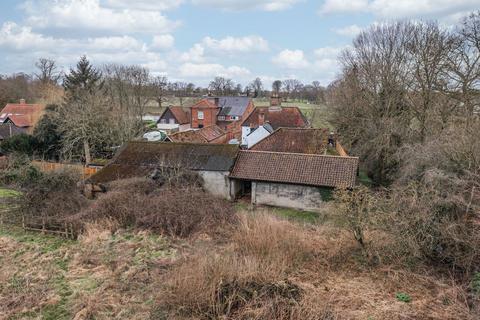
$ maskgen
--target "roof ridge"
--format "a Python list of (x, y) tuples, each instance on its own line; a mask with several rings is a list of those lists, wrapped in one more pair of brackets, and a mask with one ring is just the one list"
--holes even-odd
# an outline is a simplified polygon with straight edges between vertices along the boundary
[(158, 144), (173, 145), (171, 144), (180, 145), (193, 145), (212, 146), (224, 146), (222, 147), (229, 146), (238, 147), (237, 145), (229, 144), (219, 144), (205, 143), (185, 142), (175, 142), (155, 141), (149, 141), (137, 140), (127, 141), (128, 145), (130, 143), (152, 144)]
[(359, 157), (347, 156), (324, 155), (318, 154), (297, 153), (289, 152), (277, 152), (271, 151), (251, 150), (240, 150), (240, 153), (258, 153), (273, 154), (277, 154), (294, 155), (301, 156), (320, 157), (329, 157), (333, 158), (350, 159), (359, 159)]

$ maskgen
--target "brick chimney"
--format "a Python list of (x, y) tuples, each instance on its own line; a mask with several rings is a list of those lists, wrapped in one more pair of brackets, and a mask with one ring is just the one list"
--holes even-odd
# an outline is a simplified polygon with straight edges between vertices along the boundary
[(280, 107), (281, 105), (281, 96), (280, 98), (278, 94), (272, 94), (271, 98), (270, 99), (270, 106), (273, 107)]
[(24, 105), (26, 104), (26, 100), (24, 99), (20, 99), (19, 102), (19, 104)]
[(265, 113), (262, 111), (260, 111), (259, 114), (258, 122), (259, 126), (263, 126), (265, 123)]

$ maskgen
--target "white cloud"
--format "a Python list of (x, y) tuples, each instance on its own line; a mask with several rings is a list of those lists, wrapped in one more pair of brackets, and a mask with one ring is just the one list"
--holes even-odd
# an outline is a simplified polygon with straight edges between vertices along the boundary
[(171, 31), (179, 25), (179, 22), (171, 21), (159, 11), (150, 11), (126, 8), (120, 9), (101, 6), (100, 0), (49, 0), (40, 2), (38, 1), (28, 2), (24, 7), (29, 15), (27, 22), (36, 28), (62, 28), (76, 30), (90, 30), (107, 31), (111, 33), (131, 34), (136, 33), (163, 33)]
[(148, 10), (162, 11), (169, 10), (179, 7), (184, 1), (182, 0), (137, 0), (133, 1), (129, 0), (107, 0), (105, 5), (115, 8), (129, 9)]
[(238, 79), (250, 75), (251, 73), (248, 69), (238, 66), (234, 66), (226, 67), (219, 64), (202, 64), (186, 63), (179, 67), (179, 73), (181, 77), (195, 78), (208, 79), (216, 76), (220, 76), (225, 77)]
[(298, 3), (304, 0), (192, 0), (192, 3), (196, 5), (214, 7), (219, 9), (228, 10), (250, 10), (252, 9), (268, 11), (279, 11), (291, 8), (293, 6)]
[(362, 13), (366, 12), (382, 18), (408, 18), (418, 17), (441, 18), (448, 18), (453, 15), (463, 12), (470, 12), (479, 8), (479, 4), (478, 0), (458, 0), (454, 1), (448, 0), (403, 0), (399, 1), (385, 0), (326, 0), (320, 9), (320, 14), (341, 13)]
[(175, 41), (174, 37), (170, 34), (165, 34), (163, 35), (157, 35), (153, 37), (152, 42), (152, 48), (160, 50), (164, 50), (172, 48), (174, 45), (174, 41)]
[(338, 34), (344, 36), (350, 37), (354, 37), (358, 35), (362, 30), (362, 28), (354, 24), (354, 25), (347, 26), (342, 28), (335, 29), (334, 31)]
[(230, 36), (222, 39), (216, 39), (209, 37), (203, 38), (202, 44), (207, 48), (213, 51), (221, 51), (229, 53), (236, 53), (259, 52), (264, 52), (269, 50), (269, 46), (267, 41), (263, 38), (259, 36), (251, 35), (252, 36), (238, 37), (238, 38)]
[(50, 37), (45, 37), (40, 34), (34, 33), (30, 27), (20, 26), (13, 22), (5, 22), (2, 26), (0, 30), (0, 48), (2, 47), (11, 50), (32, 50), (45, 49), (57, 45), (56, 40)]
[(200, 44), (195, 44), (195, 45), (186, 52), (185, 52), (180, 56), (180, 60), (186, 62), (203, 62), (205, 59), (204, 54), (205, 50), (203, 46)]
[(309, 63), (306, 58), (304, 52), (301, 50), (287, 50), (289, 49), (281, 51), (277, 56), (273, 57), (273, 62), (279, 66), (291, 69), (302, 69), (308, 67)]

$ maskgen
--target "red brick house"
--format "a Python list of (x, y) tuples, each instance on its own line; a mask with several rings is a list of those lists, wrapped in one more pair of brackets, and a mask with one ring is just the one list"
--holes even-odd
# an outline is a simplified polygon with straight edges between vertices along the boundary
[(220, 108), (213, 102), (209, 99), (202, 99), (191, 107), (191, 128), (195, 129), (199, 129), (217, 124), (217, 116), (220, 110)]
[(201, 100), (191, 108), (192, 125), (191, 127), (195, 129), (209, 126), (215, 124), (227, 132), (228, 140), (241, 137), (241, 124), (255, 108), (253, 100), (247, 97), (209, 97)]

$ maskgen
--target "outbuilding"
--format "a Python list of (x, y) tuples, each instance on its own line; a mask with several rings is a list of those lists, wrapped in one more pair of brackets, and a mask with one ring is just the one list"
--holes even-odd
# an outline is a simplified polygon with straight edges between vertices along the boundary
[(95, 187), (90, 189), (103, 190), (102, 186), (112, 181), (136, 177), (150, 177), (160, 170), (169, 169), (190, 170), (196, 172), (203, 178), (204, 188), (212, 194), (224, 198), (231, 199), (229, 173), (234, 164), (238, 150), (238, 146), (222, 144), (207, 144), (134, 141), (125, 144), (117, 153), (110, 163), (97, 173), (87, 180), (87, 184)]
[(291, 208), (308, 211), (319, 211), (323, 205), (331, 196), (331, 192), (336, 188), (351, 188), (355, 185), (358, 171), (359, 159), (355, 157), (347, 157), (309, 154), (245, 150), (239, 152), (235, 165), (230, 175), (235, 197), (250, 195), (252, 205), (265, 205)]

